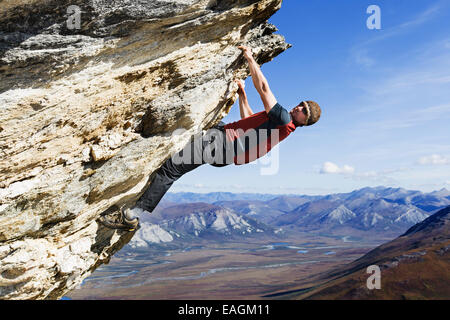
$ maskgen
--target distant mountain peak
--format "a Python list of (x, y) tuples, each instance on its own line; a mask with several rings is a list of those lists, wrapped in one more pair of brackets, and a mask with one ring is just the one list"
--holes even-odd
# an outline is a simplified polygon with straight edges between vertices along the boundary
[(231, 236), (246, 236), (267, 233), (272, 234), (275, 232), (273, 228), (247, 216), (237, 213), (230, 209), (215, 205), (204, 203), (191, 203), (184, 205), (178, 205), (167, 208), (160, 213), (160, 217), (152, 222), (141, 222), (142, 227), (136, 234), (132, 241), (132, 245), (136, 247), (144, 247), (150, 244), (160, 244), (177, 240), (190, 241), (196, 238), (205, 238), (222, 241)]
[(356, 214), (352, 211), (348, 209), (345, 205), (341, 204), (341, 205), (327, 214), (323, 217), (321, 218), (321, 222), (328, 221), (332, 222), (336, 222), (342, 225), (343, 224), (349, 220), (350, 220), (356, 217)]
[(405, 232), (402, 236), (404, 236), (419, 232), (427, 228), (436, 228), (440, 226), (445, 226), (447, 223), (447, 227), (450, 223), (450, 206), (446, 208), (445, 208), (430, 216), (421, 222), (413, 226)]
[(422, 221), (428, 217), (428, 215), (422, 212), (416, 208), (414, 207), (410, 207), (406, 212), (402, 214), (397, 218), (396, 217), (395, 222), (401, 222), (401, 221), (410, 223), (415, 224), (416, 224)]
[(442, 197), (449, 197), (450, 195), (450, 191), (444, 187), (444, 188), (441, 189), (437, 191), (434, 191), (428, 194), (435, 196)]

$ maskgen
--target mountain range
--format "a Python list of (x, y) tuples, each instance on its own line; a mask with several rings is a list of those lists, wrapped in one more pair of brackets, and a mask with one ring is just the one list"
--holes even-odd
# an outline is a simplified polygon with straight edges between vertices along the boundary
[(149, 215), (141, 220), (141, 228), (130, 242), (131, 247), (147, 247), (148, 245), (161, 244), (172, 242), (182, 242), (184, 245), (190, 243), (202, 240), (213, 240), (220, 241), (238, 239), (255, 236), (265, 236), (276, 237), (277, 230), (274, 228), (255, 219), (250, 216), (240, 214), (228, 208), (206, 203), (198, 202), (200, 203), (192, 203), (173, 205), (160, 210), (156, 210), (155, 214)]
[(344, 236), (356, 239), (392, 239), (401, 234), (410, 227), (422, 221), (440, 209), (450, 205), (450, 191), (444, 189), (429, 193), (425, 193), (398, 188), (375, 187), (356, 190), (352, 192), (320, 196), (293, 195), (245, 194), (222, 193), (218, 192), (205, 194), (185, 193), (168, 193), (152, 214), (144, 213), (141, 217), (141, 228), (130, 243), (132, 247), (145, 247), (149, 245), (182, 242), (186, 244), (205, 239), (223, 242), (238, 238), (252, 237), (256, 236), (281, 237), (301, 232), (332, 236)]
[[(427, 212), (434, 212), (440, 208), (445, 207), (450, 199), (450, 191), (445, 188), (428, 193), (424, 193), (420, 191), (379, 186), (377, 187), (368, 187), (353, 191), (349, 193), (342, 193), (326, 195), (320, 195), (314, 196), (290, 194), (285, 195), (275, 194), (239, 193), (222, 192), (202, 193), (183, 192), (173, 193), (167, 193), (161, 202), (182, 203), (202, 202), (209, 203), (217, 203), (229, 201), (246, 201), (271, 202), (272, 206), (279, 201), (280, 207), (285, 211), (290, 205), (295, 207), (303, 203), (295, 204), (304, 200), (337, 199), (353, 201), (366, 201), (370, 199), (381, 198), (401, 204), (412, 204)], [(292, 206), (289, 210), (294, 209)]]

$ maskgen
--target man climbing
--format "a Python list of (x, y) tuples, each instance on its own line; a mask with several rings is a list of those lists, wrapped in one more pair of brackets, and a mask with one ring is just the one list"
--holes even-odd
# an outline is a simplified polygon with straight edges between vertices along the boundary
[(221, 123), (206, 132), (202, 137), (191, 142), (181, 151), (170, 158), (157, 170), (151, 183), (132, 209), (124, 207), (120, 208), (120, 214), (116, 221), (106, 216), (100, 217), (100, 222), (109, 228), (133, 231), (139, 227), (139, 214), (144, 211), (152, 212), (173, 183), (183, 175), (206, 163), (218, 167), (222, 167), (233, 163), (237, 165), (248, 163), (266, 154), (275, 145), (284, 139), (298, 127), (314, 125), (319, 119), (321, 114), (320, 106), (313, 101), (302, 101), (289, 112), (278, 103), (270, 88), (268, 83), (253, 55), (251, 49), (246, 46), (238, 46), (248, 63), (253, 83), (262, 100), (265, 111), (254, 114), (248, 103), (243, 81), (235, 80), (238, 85), (239, 101), (241, 120), (228, 124)]

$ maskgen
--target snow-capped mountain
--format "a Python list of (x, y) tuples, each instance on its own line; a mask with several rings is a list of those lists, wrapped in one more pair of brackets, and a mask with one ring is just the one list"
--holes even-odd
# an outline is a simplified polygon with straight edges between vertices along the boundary
[(130, 242), (131, 247), (147, 247), (149, 243), (159, 244), (173, 241), (174, 239), (173, 235), (169, 232), (165, 230), (158, 225), (143, 222), (141, 225), (141, 227), (133, 238)]
[(258, 220), (264, 223), (268, 223), (275, 218), (285, 213), (290, 210), (281, 211), (283, 210), (278, 209), (278, 206), (273, 206), (269, 203), (265, 201), (255, 200), (238, 200), (234, 201), (224, 201), (214, 202), (214, 205), (225, 207), (230, 209), (237, 213), (256, 218)]
[(250, 217), (235, 212), (227, 208), (204, 203), (188, 203), (190, 204), (172, 206), (158, 212), (158, 216), (151, 218), (142, 219), (141, 226), (134, 237), (131, 242), (131, 247), (144, 247), (150, 244), (161, 244), (179, 241), (191, 241), (197, 239), (219, 240), (267, 234), (273, 235), (275, 232), (273, 228), (262, 223)]
[[(422, 221), (441, 208), (450, 205), (450, 192), (444, 189), (430, 193), (425, 193), (400, 188), (370, 187), (347, 193), (335, 194), (322, 196), (241, 194), (221, 193), (199, 194), (188, 193), (172, 194), (160, 204), (152, 214), (147, 214), (140, 217), (142, 227), (133, 238), (132, 243), (137, 246), (152, 244), (172, 244), (181, 241), (189, 242), (205, 239), (224, 241), (238, 237), (243, 237), (279, 234), (273, 230), (280, 228), (291, 231), (314, 232), (331, 235), (380, 236), (398, 236), (413, 225)], [(192, 202), (199, 199), (206, 202)]]
[(429, 193), (429, 195), (439, 197), (446, 197), (444, 198), (450, 199), (450, 191), (445, 188), (443, 188), (440, 190)]
[(160, 225), (163, 229), (172, 230), (182, 233), (196, 236), (205, 235), (206, 233), (221, 234), (225, 235), (238, 234), (242, 235), (259, 232), (263, 232), (268, 227), (258, 226), (261, 225), (257, 221), (234, 212), (229, 209), (217, 207), (206, 211), (191, 213), (177, 218), (162, 222)]
[(322, 216), (319, 220), (322, 223), (337, 223), (341, 225), (342, 225), (348, 221), (351, 220), (356, 217), (356, 214), (347, 208), (343, 205), (341, 205), (332, 211)]
[(398, 222), (404, 222), (412, 224), (416, 224), (422, 221), (428, 217), (430, 215), (423, 213), (423, 211), (417, 209), (417, 208), (412, 207), (393, 221)]
[(371, 232), (379, 234), (384, 233), (392, 235), (399, 235), (411, 226), (427, 218), (430, 214), (423, 210), (411, 204), (402, 204), (387, 199), (375, 197), (373, 193), (370, 194), (362, 193), (357, 198), (354, 192), (353, 196), (329, 197), (307, 203), (284, 215), (278, 217), (274, 222), (275, 225), (283, 227), (292, 226), (302, 231), (313, 231), (324, 232), (329, 234), (350, 235), (354, 232), (360, 235), (363, 232)]

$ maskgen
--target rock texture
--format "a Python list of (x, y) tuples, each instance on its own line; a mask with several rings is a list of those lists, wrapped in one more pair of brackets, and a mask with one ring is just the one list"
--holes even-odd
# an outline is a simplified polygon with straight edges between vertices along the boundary
[[(132, 238), (133, 234), (108, 230), (96, 223), (99, 215), (115, 212), (118, 205), (135, 202), (151, 180), (151, 174), (173, 153), (182, 148), (192, 135), (212, 126), (226, 114), (235, 101), (237, 88), (232, 79), (248, 77), (249, 71), (237, 44), (251, 45), (260, 64), (266, 63), (289, 47), (267, 19), (281, 7), (281, 0), (148, 0), (144, 1), (112, 0), (2, 0), (0, 9), (0, 299), (57, 299), (76, 286)], [(73, 23), (78, 16), (80, 23), (79, 30)]]

